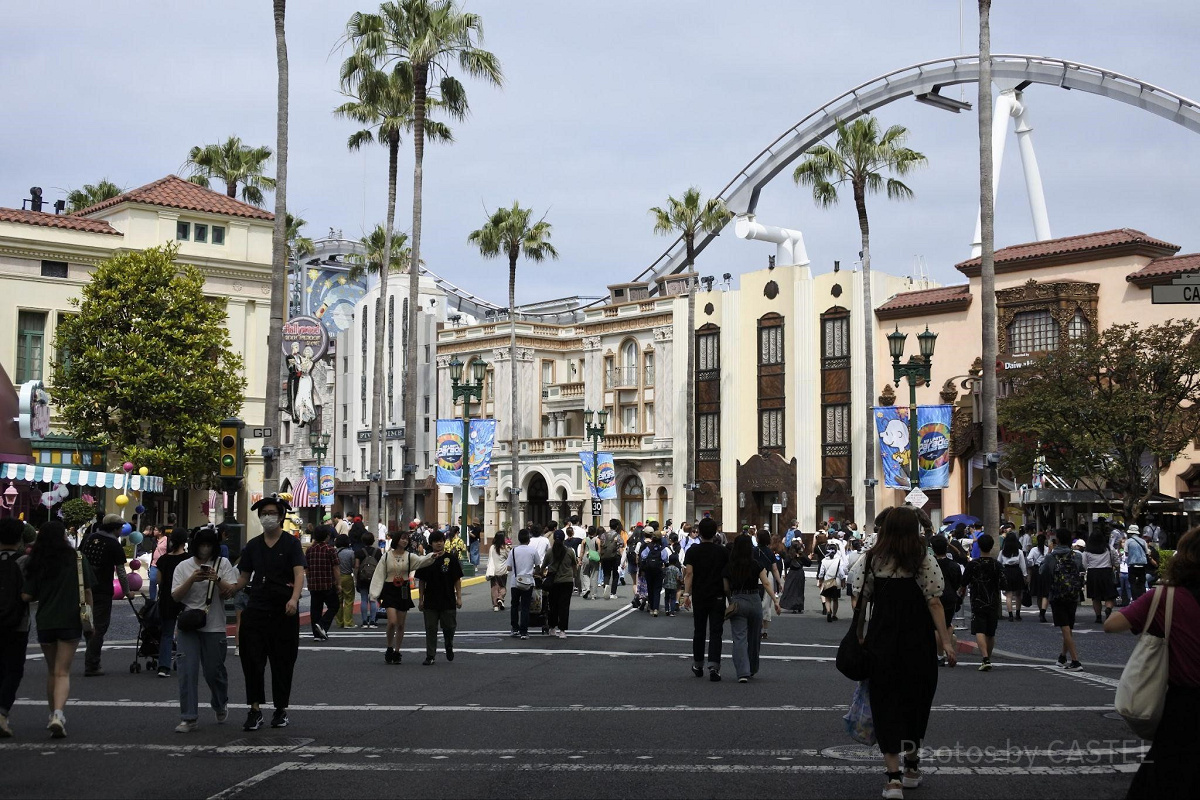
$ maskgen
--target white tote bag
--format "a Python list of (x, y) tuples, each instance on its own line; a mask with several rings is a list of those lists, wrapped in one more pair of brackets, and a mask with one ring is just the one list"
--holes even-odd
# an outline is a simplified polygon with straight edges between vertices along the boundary
[[(1168, 683), (1169, 663), (1169, 636), (1171, 625), (1175, 587), (1157, 587), (1152, 601), (1146, 625), (1122, 673), (1115, 697), (1115, 708), (1134, 732), (1143, 739), (1152, 740), (1162, 717)], [(1155, 618), (1159, 602), (1165, 591), (1166, 607), (1163, 637), (1151, 635), (1146, 631)]]

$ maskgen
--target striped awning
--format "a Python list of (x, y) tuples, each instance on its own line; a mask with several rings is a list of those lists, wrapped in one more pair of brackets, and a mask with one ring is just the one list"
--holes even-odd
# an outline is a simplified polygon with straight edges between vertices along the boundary
[(123, 473), (115, 473), (91, 471), (68, 467), (43, 466), (26, 464), (0, 463), (0, 479), (53, 483), (115, 489), (126, 489), (159, 493), (163, 492), (163, 478), (155, 476), (127, 475)]

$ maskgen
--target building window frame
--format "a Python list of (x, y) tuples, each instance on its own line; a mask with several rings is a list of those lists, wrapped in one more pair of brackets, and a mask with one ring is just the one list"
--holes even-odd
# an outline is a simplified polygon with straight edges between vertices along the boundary
[(17, 368), (15, 372), (15, 384), (19, 385), (30, 380), (44, 380), (46, 324), (48, 319), (48, 312), (31, 309), (19, 309), (17, 323)]

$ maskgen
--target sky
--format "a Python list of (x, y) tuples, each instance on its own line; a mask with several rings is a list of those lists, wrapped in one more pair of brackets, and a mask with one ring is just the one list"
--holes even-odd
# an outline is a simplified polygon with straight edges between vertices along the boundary
[[(969, 0), (956, 0), (777, 0), (604, 0), (468, 0), (484, 22), (484, 46), (499, 57), (506, 77), (500, 89), (466, 79), (470, 117), (453, 125), (456, 142), (426, 148), (422, 258), (432, 271), (490, 300), (507, 302), (507, 264), (482, 259), (466, 240), (493, 209), (517, 200), (551, 222), (560, 260), (518, 266), (517, 303), (605, 293), (606, 284), (631, 280), (661, 254), (670, 240), (654, 235), (648, 209), (694, 185), (716, 194), (768, 143), (818, 107), (859, 84), (910, 64), (977, 50), (977, 5)], [(104, 176), (129, 189), (181, 170), (189, 148), (237, 135), (250, 144), (275, 145), (276, 62), (270, 1), (57, 0), (6, 4), (0, 29), (0, 206), (17, 207), (35, 184), (49, 201)], [(1035, 85), (1026, 94), (1054, 237), (1130, 226), (1199, 252), (1200, 139), (1177, 124), (1109, 99)], [(354, 125), (331, 114), (343, 100), (338, 87), (339, 39), (352, 12), (375, 10), (369, 2), (291, 0), (287, 19), (291, 93), (288, 209), (308, 221), (307, 234), (317, 239), (333, 228), (355, 239), (385, 218), (387, 157), (383, 147), (347, 151)], [(1200, 49), (1194, 48), (1200, 5), (1186, 0), (996, 0), (992, 13), (992, 52), (1043, 55), (1104, 67), (1200, 99)], [(953, 265), (968, 257), (978, 202), (976, 115), (951, 114), (904, 98), (875, 111), (881, 123), (907, 126), (910, 146), (928, 156), (928, 166), (904, 179), (916, 194), (912, 201), (869, 200), (873, 268), (907, 276), (921, 267), (941, 284), (964, 281)], [(860, 249), (852, 199), (828, 210), (815, 207), (810, 191), (794, 185), (789, 167), (765, 189), (757, 210), (759, 222), (802, 230), (815, 273), (852, 265)], [(1034, 239), (1011, 127), (997, 200), (996, 247)], [(773, 245), (737, 240), (729, 230), (697, 259), (702, 276), (764, 268)], [(404, 140), (398, 177), (397, 228), (411, 228), (412, 149)]]

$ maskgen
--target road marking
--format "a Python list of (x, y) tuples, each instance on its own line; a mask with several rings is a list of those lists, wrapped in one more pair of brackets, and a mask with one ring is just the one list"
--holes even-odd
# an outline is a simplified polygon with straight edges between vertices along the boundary
[(625, 605), (625, 606), (605, 616), (582, 629), (581, 633), (597, 632), (601, 630), (619, 619), (629, 615), (637, 610), (631, 605)]
[(229, 787), (209, 797), (208, 800), (222, 800), (236, 796), (242, 792), (266, 780), (275, 775), (306, 765), (301, 762), (281, 762), (281, 763)]
[(1071, 671), (1065, 670), (1060, 667), (1039, 664), (1035, 666), (1041, 671), (1076, 679), (1109, 688), (1116, 689), (1120, 680), (1084, 671)]

